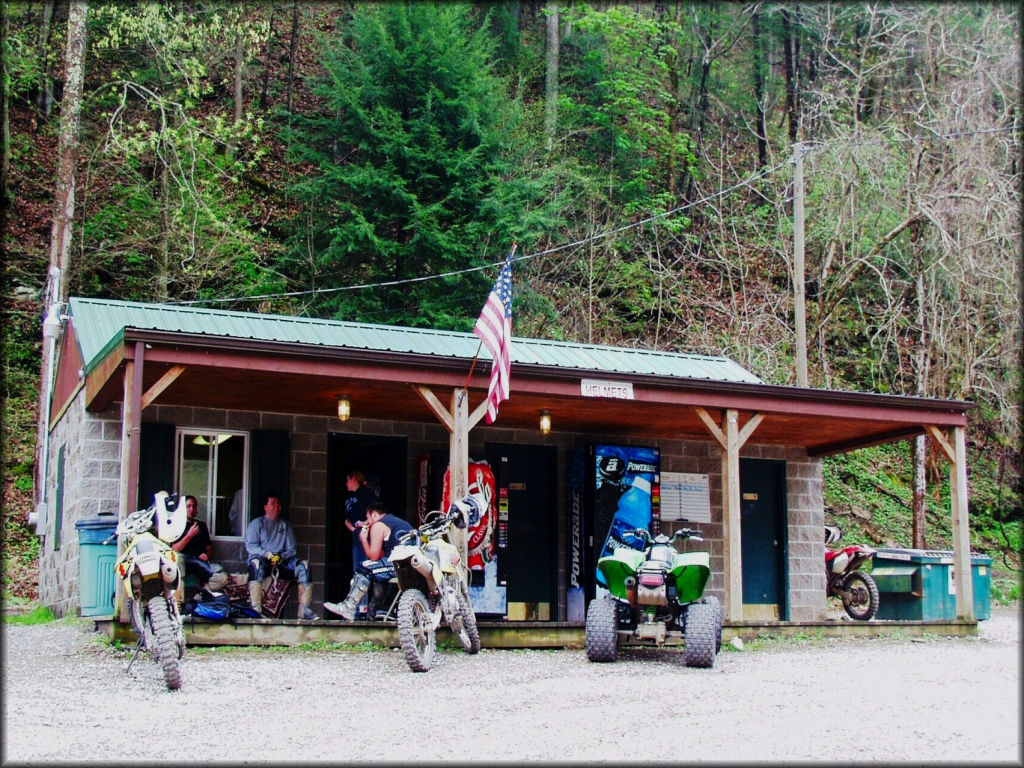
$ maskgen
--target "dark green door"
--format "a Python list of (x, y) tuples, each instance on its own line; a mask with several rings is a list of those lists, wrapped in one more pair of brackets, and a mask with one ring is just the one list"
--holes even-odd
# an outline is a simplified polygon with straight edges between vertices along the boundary
[(503, 540), (500, 525), (503, 521), (499, 512), (498, 528), (495, 533), (499, 582), (505, 578), (508, 618), (541, 618), (545, 615), (551, 620), (557, 620), (557, 520), (556, 473), (557, 453), (555, 447), (488, 443), (485, 447), (486, 455), (494, 473), (499, 506), (502, 488), (507, 489), (507, 539)]
[(784, 538), (786, 513), (785, 500), (785, 462), (776, 460), (740, 459), (741, 522), (743, 601), (745, 605), (757, 606), (756, 618), (769, 618), (769, 613), (775, 610), (772, 606), (777, 606), (777, 619), (786, 619), (785, 586), (785, 571), (786, 543)]

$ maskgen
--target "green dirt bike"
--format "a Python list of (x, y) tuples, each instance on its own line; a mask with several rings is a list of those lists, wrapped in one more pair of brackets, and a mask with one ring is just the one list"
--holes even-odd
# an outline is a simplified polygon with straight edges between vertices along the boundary
[(586, 614), (585, 645), (588, 659), (593, 662), (615, 662), (619, 647), (663, 647), (669, 641), (683, 640), (685, 665), (693, 667), (711, 667), (720, 648), (723, 616), (719, 600), (714, 596), (703, 597), (703, 591), (710, 574), (710, 558), (707, 552), (678, 552), (673, 545), (680, 540), (703, 541), (696, 530), (681, 529), (670, 537), (660, 533), (654, 536), (641, 527), (624, 533), (623, 541), (636, 540), (643, 549), (618, 548), (598, 560), (598, 567), (607, 582), (610, 595), (592, 600)]

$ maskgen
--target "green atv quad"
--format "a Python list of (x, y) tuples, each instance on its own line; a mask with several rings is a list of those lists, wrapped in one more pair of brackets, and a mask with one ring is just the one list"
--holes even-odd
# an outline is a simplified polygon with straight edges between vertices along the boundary
[(703, 597), (703, 591), (710, 574), (710, 558), (707, 552), (678, 553), (673, 544), (679, 540), (703, 541), (696, 530), (682, 528), (670, 537), (660, 533), (652, 537), (646, 529), (638, 528), (624, 533), (623, 540), (635, 539), (643, 549), (619, 548), (598, 560), (598, 568), (608, 584), (609, 596), (591, 600), (586, 614), (585, 645), (588, 659), (593, 662), (615, 662), (619, 647), (662, 647), (670, 640), (683, 640), (685, 665), (693, 667), (711, 668), (721, 645), (723, 615), (719, 600), (714, 596)]

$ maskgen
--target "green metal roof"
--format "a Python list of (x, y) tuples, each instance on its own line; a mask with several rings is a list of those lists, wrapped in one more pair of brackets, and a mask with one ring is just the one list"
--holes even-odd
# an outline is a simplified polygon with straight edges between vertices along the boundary
[[(126, 328), (204, 335), (212, 337), (306, 344), (313, 346), (405, 353), (471, 360), (478, 352), (479, 340), (473, 333), (356, 323), (309, 318), (158, 304), (152, 304), (72, 297), (69, 302), (69, 314), (72, 318), (85, 369), (89, 371), (121, 342)], [(762, 383), (760, 379), (726, 357), (706, 356), (559, 341), (512, 337), (512, 362), (516, 365), (540, 365), (598, 373), (642, 374), (729, 382)]]

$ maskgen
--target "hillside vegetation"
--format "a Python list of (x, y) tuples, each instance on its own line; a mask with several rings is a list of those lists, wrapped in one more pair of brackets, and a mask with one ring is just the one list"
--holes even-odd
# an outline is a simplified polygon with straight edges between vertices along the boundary
[[(5, 120), (3, 197), (4, 597), (33, 597), (36, 538), (23, 521), (33, 502), (35, 428), (41, 361), (40, 321), (50, 300), (80, 295), (462, 330), (470, 329), (503, 258), (516, 242), (514, 321), (517, 335), (729, 356), (771, 384), (796, 384), (803, 354), (812, 387), (969, 400), (970, 509), (973, 546), (992, 555), (1008, 578), (1020, 569), (1021, 528), (1020, 15), (1014, 4), (496, 2), (492, 3), (89, 2), (79, 63), (84, 73), (78, 125), (60, 123), (78, 97), (65, 69), (69, 8), (67, 1), (3, 3)], [(907, 442), (826, 460), (826, 512), (852, 539), (911, 546), (914, 458)], [(948, 470), (932, 448), (925, 457), (924, 545), (949, 549)], [(51, 248), (54, 213), (75, 190), (68, 249)], [(795, 201), (805, 208), (803, 280), (796, 280)], [(73, 148), (74, 185), (56, 163), (66, 147)]]

